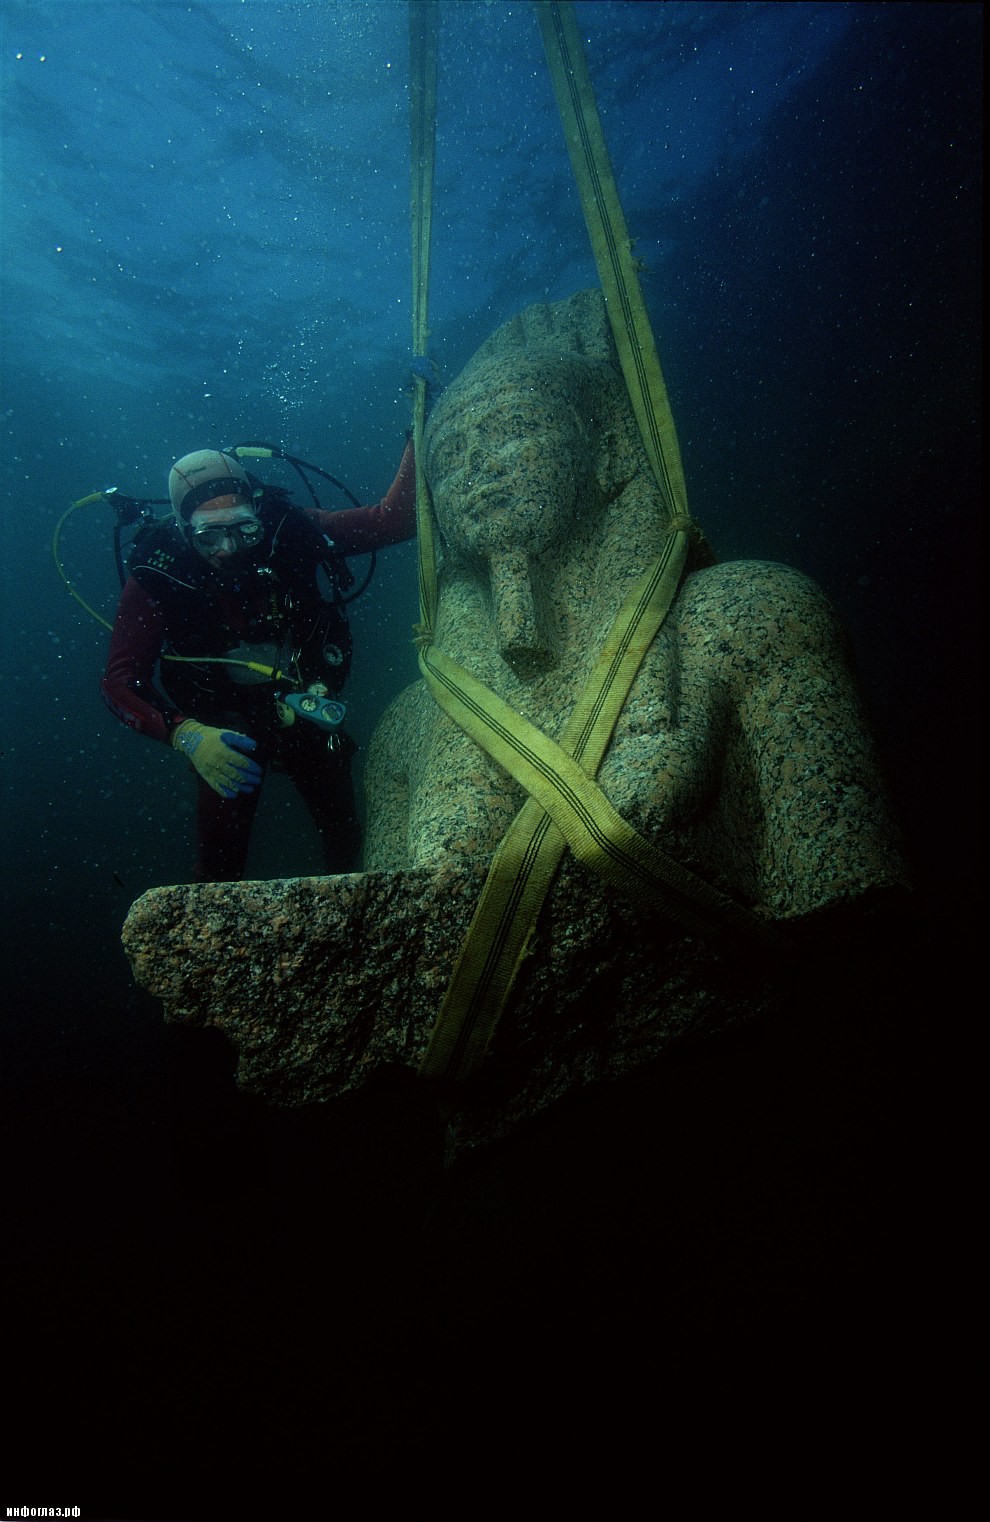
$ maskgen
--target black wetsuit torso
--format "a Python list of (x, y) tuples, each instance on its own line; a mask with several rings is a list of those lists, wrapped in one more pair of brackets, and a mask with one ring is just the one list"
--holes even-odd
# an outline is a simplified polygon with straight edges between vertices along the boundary
[[(267, 532), (261, 545), (235, 569), (219, 574), (186, 542), (175, 523), (158, 524), (140, 535), (130, 558), (129, 573), (160, 609), (166, 636), (164, 654), (184, 659), (161, 661), (159, 682), (178, 711), (212, 725), (238, 724), (260, 741), (275, 742), (280, 727), (274, 698), (277, 690), (322, 683), (333, 697), (342, 691), (351, 665), (352, 641), (342, 595), (351, 578), (345, 562), (306, 514), (273, 492), (262, 499), (258, 511)], [(244, 662), (277, 669), (277, 677), (267, 677)]]

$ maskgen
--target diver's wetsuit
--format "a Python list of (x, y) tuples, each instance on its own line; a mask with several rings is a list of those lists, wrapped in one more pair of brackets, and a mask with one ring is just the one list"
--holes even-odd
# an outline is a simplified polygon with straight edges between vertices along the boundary
[[(101, 689), (108, 706), (127, 726), (168, 744), (175, 727), (186, 719), (247, 734), (258, 743), (254, 756), (263, 769), (274, 763), (291, 777), (319, 829), (328, 872), (353, 870), (361, 842), (350, 770), (354, 744), (342, 730), (332, 735), (301, 717), (286, 727), (278, 717), (272, 681), (235, 662), (239, 659), (289, 670), (292, 686), (321, 682), (333, 697), (342, 691), (350, 666), (352, 642), (339, 594), (345, 556), (362, 554), (406, 540), (415, 534), (415, 470), (410, 443), (387, 495), (376, 505), (330, 513), (291, 505), (285, 493), (268, 492), (257, 507), (266, 531), (262, 543), (233, 571), (218, 573), (186, 541), (176, 523), (163, 523), (141, 538), (132, 557), (117, 613)], [(261, 789), (225, 800), (198, 777), (198, 880), (236, 880), (244, 875), (251, 829)], [(159, 680), (166, 696), (154, 686), (156, 666), (164, 653), (188, 658), (183, 661), (161, 660)], [(230, 655), (231, 665), (196, 659)]]

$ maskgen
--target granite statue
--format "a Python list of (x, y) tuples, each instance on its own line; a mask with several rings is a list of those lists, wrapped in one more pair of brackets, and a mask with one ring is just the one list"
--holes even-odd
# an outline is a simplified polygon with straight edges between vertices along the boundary
[[(331, 1097), (382, 1073), (415, 1073), (492, 854), (524, 801), (523, 789), (445, 715), (421, 680), (397, 696), (377, 727), (366, 766), (367, 821), (364, 871), (339, 877), (157, 889), (134, 905), (124, 935), (138, 978), (165, 1000), (167, 1018), (217, 1026), (239, 1046), (239, 1082), (277, 1104)], [(693, 873), (800, 943), (829, 918), (866, 913), (879, 896), (905, 890), (909, 876), (839, 621), (821, 589), (796, 569), (754, 560), (718, 564), (700, 538), (672, 607), (639, 670), (597, 776), (600, 786), (625, 820)], [(439, 600), (434, 642), (546, 735), (559, 735), (630, 584), (661, 551), (673, 511), (651, 474), (618, 368), (602, 295), (590, 290), (554, 305), (531, 307), (494, 332), (436, 404), (426, 432), (425, 468), (437, 524)], [(486, 1071), (472, 1089), (444, 1098), (453, 1150), (502, 1134), (564, 1094), (659, 1058), (671, 1042), (753, 1017), (781, 997), (776, 968), (747, 963), (606, 891), (586, 868), (566, 857), (541, 917)]]

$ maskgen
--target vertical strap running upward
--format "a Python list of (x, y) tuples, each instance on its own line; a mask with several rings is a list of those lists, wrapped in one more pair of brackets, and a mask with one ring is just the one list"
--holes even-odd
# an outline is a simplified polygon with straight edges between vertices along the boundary
[(431, 638), (436, 616), (437, 596), (433, 521), (424, 469), (423, 441), (426, 418), (429, 326), (428, 321), (429, 281), (434, 167), (437, 78), (437, 0), (409, 0), (412, 266), (412, 313), (414, 368), (414, 446), (415, 452), (420, 612), (419, 638)]
[(677, 517), (688, 517), (687, 495), (677, 437), (654, 338), (646, 310), (571, 0), (535, 0), (547, 61), (607, 307), (610, 323), (633, 409), (653, 472), (670, 513)]
[[(421, 589), (420, 668), (435, 699), (468, 735), (521, 782), (531, 794), (498, 847), (419, 1070), (422, 1076), (456, 1082), (472, 1077), (482, 1062), (527, 951), (545, 898), (567, 847), (610, 883), (698, 934), (717, 931), (769, 951), (781, 949), (772, 929), (669, 859), (627, 825), (593, 781), (640, 664), (672, 604), (685, 571), (692, 530), (676, 432), (570, 2), (536, 0), (549, 65), (625, 381), (650, 464), (672, 524), (662, 555), (631, 590), (558, 744), (543, 735), (470, 674), (431, 644), (436, 591), (431, 535), (429, 574), (424, 569), (424, 520), (430, 512), (424, 480), (421, 486)], [(425, 410), (425, 380), (417, 397), (417, 460)]]

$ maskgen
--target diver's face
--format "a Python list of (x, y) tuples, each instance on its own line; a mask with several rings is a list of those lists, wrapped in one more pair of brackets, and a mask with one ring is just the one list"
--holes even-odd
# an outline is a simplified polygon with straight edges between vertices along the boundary
[(200, 509), (192, 514), (189, 529), (190, 542), (199, 554), (214, 568), (221, 571), (239, 566), (261, 542), (264, 532), (263, 524), (250, 506), (243, 504), (212, 511)]

